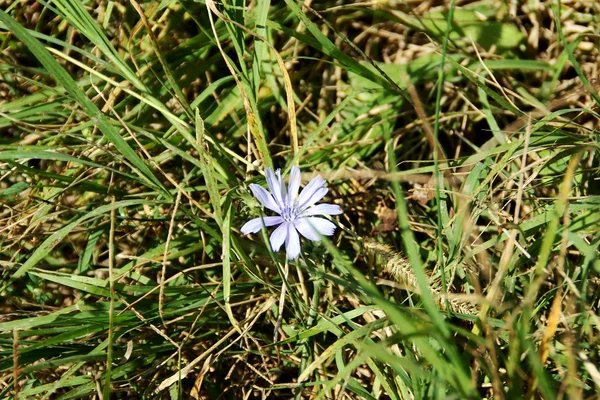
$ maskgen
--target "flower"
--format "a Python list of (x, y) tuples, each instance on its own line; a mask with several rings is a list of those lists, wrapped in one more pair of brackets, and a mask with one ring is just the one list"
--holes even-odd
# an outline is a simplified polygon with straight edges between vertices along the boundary
[(266, 168), (265, 173), (269, 191), (257, 184), (250, 184), (250, 189), (258, 201), (265, 207), (280, 215), (254, 218), (244, 224), (240, 229), (243, 234), (255, 233), (261, 230), (263, 226), (269, 227), (279, 225), (270, 236), (270, 241), (273, 251), (277, 252), (285, 242), (286, 254), (290, 260), (297, 258), (301, 252), (299, 234), (312, 241), (320, 241), (321, 236), (332, 236), (336, 227), (331, 221), (315, 216), (322, 215), (337, 215), (342, 213), (340, 206), (333, 204), (315, 204), (327, 194), (328, 190), (324, 185), (326, 181), (319, 176), (314, 177), (298, 195), (301, 181), (301, 173), (299, 167), (293, 166), (291, 170), (287, 191), (278, 168), (275, 172), (270, 168)]

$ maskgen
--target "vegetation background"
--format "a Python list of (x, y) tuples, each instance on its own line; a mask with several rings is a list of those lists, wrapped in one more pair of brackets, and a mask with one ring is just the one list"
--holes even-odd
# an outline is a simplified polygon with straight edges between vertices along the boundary
[[(0, 1), (0, 310), (0, 399), (191, 399), (305, 398), (328, 399), (570, 399), (597, 398), (600, 389), (599, 314), (600, 177), (597, 91), (600, 3), (594, 0), (421, 1), (411, 0), (321, 1), (63, 0)], [(265, 233), (243, 238), (238, 227), (262, 212), (248, 190), (248, 182), (263, 184), (262, 170), (271, 165), (287, 171), (296, 163), (304, 172), (304, 183), (318, 172), (329, 181), (328, 200), (343, 207), (335, 236), (316, 245), (304, 239), (301, 259), (287, 264), (283, 253), (271, 254)]]

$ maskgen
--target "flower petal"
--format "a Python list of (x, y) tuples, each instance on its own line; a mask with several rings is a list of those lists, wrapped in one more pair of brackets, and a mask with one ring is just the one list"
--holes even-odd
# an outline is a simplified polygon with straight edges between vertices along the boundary
[(334, 204), (330, 204), (322, 203), (324, 204), (319, 204), (309, 208), (302, 212), (301, 216), (325, 215), (335, 215), (342, 214), (343, 212), (339, 205)]
[(298, 202), (299, 208), (306, 207), (305, 203), (306, 203), (312, 198), (316, 191), (324, 188), (325, 180), (319, 176), (315, 176), (301, 192), (298, 198)]
[(298, 208), (301, 212), (305, 210), (314, 204), (319, 201), (328, 193), (329, 189), (324, 187), (322, 187), (314, 192), (310, 198), (302, 204)]
[(241, 228), (242, 234), (246, 235), (250, 233), (255, 233), (261, 230), (263, 226), (271, 226), (283, 223), (284, 221), (282, 217), (276, 216), (267, 216), (265, 217), (252, 219), (245, 223)]
[(272, 194), (277, 205), (278, 205), (281, 211), (284, 207), (284, 203), (282, 195), (282, 190), (281, 186), (282, 184), (279, 170), (277, 170), (278, 178), (272, 168), (266, 168), (265, 171), (266, 180), (269, 188)]
[(288, 224), (288, 232), (286, 240), (286, 251), (288, 259), (291, 260), (297, 258), (299, 255), (301, 250), (300, 243), (300, 239), (295, 227), (293, 223)]
[(281, 192), (282, 200), (284, 205), (287, 199), (287, 194), (286, 187), (283, 180), (280, 169), (276, 169), (275, 172), (279, 185)]
[(337, 226), (330, 221), (326, 219), (317, 217), (308, 217), (306, 218), (302, 218), (302, 220), (305, 220), (311, 227), (317, 231), (322, 235), (327, 236), (332, 236)]
[(273, 231), (270, 237), (270, 241), (273, 251), (278, 252), (282, 245), (286, 240), (288, 235), (288, 227), (289, 223), (283, 223)]
[(250, 184), (249, 186), (255, 198), (265, 207), (280, 214), (281, 214), (281, 208), (277, 204), (270, 193), (265, 189), (261, 186), (256, 184)]
[(312, 241), (321, 241), (321, 236), (318, 232), (307, 220), (309, 218), (301, 218), (294, 221), (294, 225), (300, 234), (306, 238)]
[(298, 195), (299, 188), (301, 183), (301, 173), (300, 169), (296, 166), (292, 166), (288, 186), (288, 204), (293, 205)]

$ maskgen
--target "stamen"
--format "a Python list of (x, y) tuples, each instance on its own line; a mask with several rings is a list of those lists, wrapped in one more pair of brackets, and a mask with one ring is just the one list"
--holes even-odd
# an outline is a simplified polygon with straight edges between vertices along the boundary
[(295, 203), (292, 205), (286, 203), (283, 208), (281, 216), (287, 222), (292, 222), (297, 219), (298, 215), (299, 214)]

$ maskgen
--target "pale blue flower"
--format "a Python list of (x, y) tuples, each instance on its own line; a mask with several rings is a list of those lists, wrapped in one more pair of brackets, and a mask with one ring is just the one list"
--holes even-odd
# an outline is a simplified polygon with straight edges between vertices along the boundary
[(280, 215), (254, 218), (242, 226), (241, 230), (243, 234), (255, 233), (261, 230), (263, 226), (269, 227), (279, 225), (271, 234), (270, 241), (273, 251), (277, 252), (285, 242), (288, 259), (296, 259), (300, 253), (300, 239), (298, 233), (313, 241), (319, 241), (322, 236), (332, 236), (336, 227), (331, 221), (315, 216), (322, 215), (337, 215), (342, 213), (340, 206), (333, 204), (315, 204), (327, 194), (328, 190), (324, 185), (326, 181), (319, 176), (313, 178), (303, 190), (298, 194), (301, 181), (301, 173), (299, 167), (293, 166), (291, 170), (287, 191), (278, 168), (275, 172), (270, 167), (265, 170), (266, 180), (270, 191), (257, 184), (250, 184), (250, 189), (258, 201), (265, 207)]

